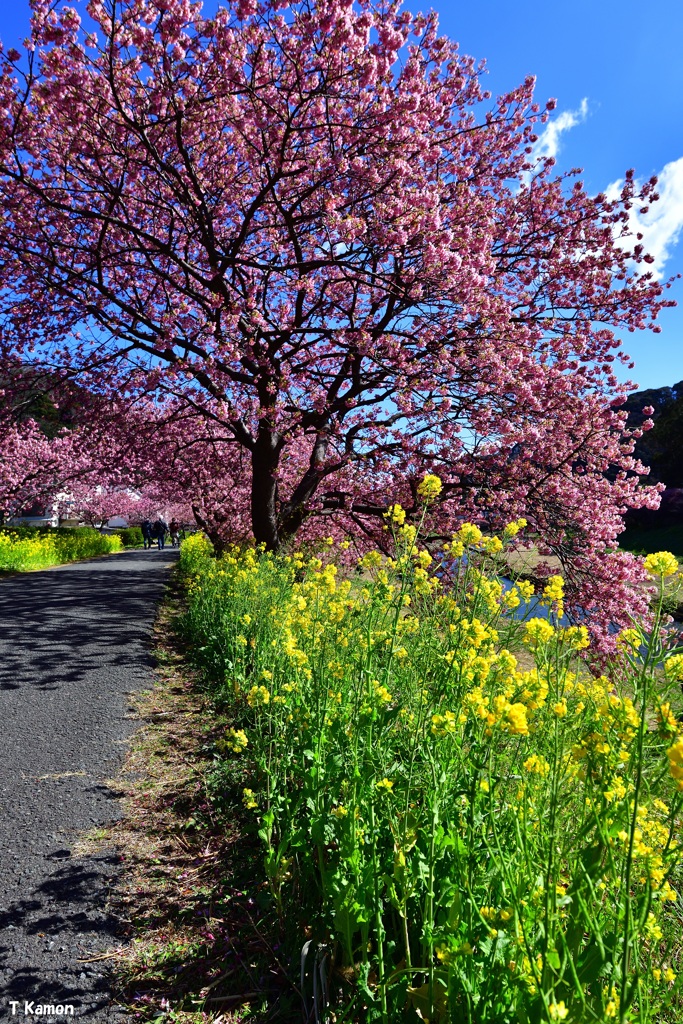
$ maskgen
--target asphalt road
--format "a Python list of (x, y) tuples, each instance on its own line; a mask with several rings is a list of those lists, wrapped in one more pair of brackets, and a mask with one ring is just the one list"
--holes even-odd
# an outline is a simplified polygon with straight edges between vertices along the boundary
[(128, 695), (151, 683), (150, 628), (176, 551), (136, 551), (0, 580), (0, 1020), (24, 1019), (25, 1003), (74, 1005), (74, 1019), (100, 1024), (125, 1019), (109, 998), (106, 962), (78, 963), (117, 943), (117, 923), (106, 912), (107, 891), (119, 870), (115, 850), (83, 859), (71, 854), (79, 835), (115, 819), (120, 813), (117, 799), (105, 783), (122, 764), (126, 742), (136, 727)]

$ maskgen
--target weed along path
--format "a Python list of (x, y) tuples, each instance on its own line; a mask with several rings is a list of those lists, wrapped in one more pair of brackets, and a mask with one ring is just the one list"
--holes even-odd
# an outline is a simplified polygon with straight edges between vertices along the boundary
[(105, 783), (121, 767), (125, 743), (135, 729), (126, 695), (151, 683), (152, 666), (148, 637), (175, 550), (126, 552), (106, 558), (0, 580), (0, 716), (2, 744), (0, 759), (0, 1020), (25, 1017), (27, 1002), (29, 1015), (46, 1005), (65, 1008), (59, 1014), (84, 1020), (101, 1022), (121, 1019), (110, 1006), (106, 961), (96, 960), (98, 953), (116, 944), (116, 923), (106, 912), (107, 889), (118, 868), (115, 851), (78, 856), (78, 839), (119, 816), (117, 798)]

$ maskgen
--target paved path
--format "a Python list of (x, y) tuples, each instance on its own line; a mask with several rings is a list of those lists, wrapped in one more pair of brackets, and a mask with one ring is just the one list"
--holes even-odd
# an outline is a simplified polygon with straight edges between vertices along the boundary
[(118, 804), (105, 784), (121, 764), (127, 739), (135, 729), (127, 695), (151, 682), (150, 629), (171, 562), (178, 556), (173, 550), (133, 552), (0, 580), (0, 1021), (12, 1019), (11, 1000), (21, 1000), (15, 1019), (24, 1019), (24, 1000), (75, 1005), (75, 1017), (91, 1024), (122, 1019), (109, 1004), (105, 963), (82, 964), (77, 961), (116, 943), (116, 924), (105, 912), (107, 889), (118, 867), (113, 853), (78, 859), (70, 851), (80, 832), (89, 831), (119, 815)]

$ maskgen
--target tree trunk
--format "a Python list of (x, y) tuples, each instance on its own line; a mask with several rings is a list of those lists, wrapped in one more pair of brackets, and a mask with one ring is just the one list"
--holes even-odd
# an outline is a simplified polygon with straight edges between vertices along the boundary
[(309, 466), (287, 503), (281, 508), (280, 523), (280, 542), (283, 543), (292, 538), (302, 526), (308, 515), (307, 503), (315, 494), (323, 477), (322, 468), (324, 464), (328, 446), (328, 435), (326, 430), (319, 430), (311, 454)]
[(277, 472), (281, 448), (281, 440), (275, 431), (260, 425), (256, 443), (252, 451), (252, 474), (251, 507), (252, 530), (257, 544), (265, 544), (267, 550), (276, 551), (280, 545), (277, 510), (278, 488)]
[(213, 545), (215, 557), (220, 557), (225, 551), (227, 546), (225, 541), (217, 529), (213, 528), (209, 522), (202, 516), (200, 511), (197, 506), (193, 505), (192, 509), (195, 520), (197, 524), (206, 535)]
[(221, 534), (214, 530), (206, 530), (207, 535), (213, 546), (214, 550), (214, 555), (218, 558), (222, 556), (226, 550), (227, 545)]

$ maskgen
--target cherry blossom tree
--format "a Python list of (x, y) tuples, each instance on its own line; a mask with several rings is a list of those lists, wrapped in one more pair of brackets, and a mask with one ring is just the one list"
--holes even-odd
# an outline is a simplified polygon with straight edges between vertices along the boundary
[[(202, 414), (178, 400), (159, 402), (143, 400), (135, 403), (121, 403), (110, 413), (107, 436), (110, 452), (117, 452), (116, 461), (121, 468), (120, 479), (126, 478), (128, 490), (135, 495), (127, 512), (111, 513), (133, 515), (138, 522), (144, 516), (155, 518), (163, 509), (166, 515), (188, 525), (194, 523), (208, 535), (218, 553), (228, 544), (253, 540), (249, 511), (250, 489), (250, 468), (247, 454), (231, 433), (206, 411)], [(99, 507), (96, 487), (90, 487), (84, 494), (83, 502)], [(107, 491), (107, 508), (119, 501), (123, 509), (120, 485), (117, 493)]]
[(54, 502), (65, 475), (64, 466), (73, 459), (69, 441), (48, 439), (33, 420), (20, 424), (6, 421), (0, 424), (0, 507), (3, 519), (24, 514), (37, 503), (47, 506)]
[(434, 469), (444, 480), (440, 528), (471, 514), (494, 521), (521, 508), (554, 550), (575, 561), (613, 548), (624, 508), (657, 501), (657, 492), (642, 488), (619, 406), (628, 389), (617, 383), (614, 360), (627, 361), (614, 332), (651, 326), (665, 300), (638, 239), (628, 240), (629, 210), (656, 200), (655, 180), (638, 189), (630, 172), (618, 200), (589, 196), (576, 175), (556, 176), (550, 159), (534, 160), (536, 132), (552, 110), (533, 103), (533, 79), (494, 100), (481, 87), (481, 68), (438, 33), (437, 16), (410, 15), (393, 2), (237, 0), (208, 17), (190, 0), (90, 0), (86, 21), (61, 1), (32, 0), (32, 33), (25, 53), (5, 51), (0, 74), (0, 329), (6, 352), (65, 368), (102, 393), (162, 393), (217, 424), (247, 467), (248, 520), (255, 539), (275, 549), (316, 516), (379, 524), (393, 489), (410, 501), (422, 472)]
[(155, 518), (159, 515), (159, 505), (155, 495), (149, 496), (127, 486), (110, 486), (97, 480), (106, 478), (104, 473), (100, 475), (91, 473), (84, 479), (71, 484), (67, 491), (63, 492), (57, 505), (60, 516), (101, 529), (107, 525), (111, 519), (120, 518), (127, 520), (132, 525), (150, 517)]
[[(122, 403), (110, 418), (107, 433), (109, 452), (118, 452), (116, 463), (126, 466), (125, 479), (148, 504), (170, 509), (175, 518), (184, 522), (193, 522), (209, 536), (216, 550), (221, 552), (227, 544), (253, 541), (250, 512), (250, 464), (245, 451), (230, 432), (205, 410), (202, 414), (178, 400), (156, 403), (146, 400), (129, 405)], [(392, 474), (374, 473), (371, 467), (351, 466), (339, 471), (328, 478), (328, 487), (317, 502), (309, 502), (305, 521), (297, 536), (297, 542), (315, 542), (332, 537), (339, 542), (357, 534), (354, 550), (361, 551), (386, 542), (383, 519), (374, 514), (367, 521), (361, 513), (338, 509), (338, 495), (360, 494), (370, 486), (369, 475), (373, 474), (375, 501), (372, 512), (387, 507), (400, 494), (411, 494)], [(310, 443), (302, 437), (298, 444), (289, 445), (280, 466), (278, 485), (285, 496), (295, 487), (310, 461)], [(95, 488), (86, 491), (86, 501), (100, 507)], [(107, 491), (107, 501), (118, 501), (116, 493)]]
[[(139, 476), (139, 452), (131, 433), (131, 409), (128, 403), (103, 401), (101, 396), (82, 388), (75, 390), (68, 382), (26, 364), (5, 366), (0, 394), (0, 509), (4, 518), (27, 515), (32, 508), (41, 507), (65, 518), (76, 518), (89, 523), (129, 510), (130, 495), (128, 483)], [(115, 509), (105, 516), (107, 502)]]

